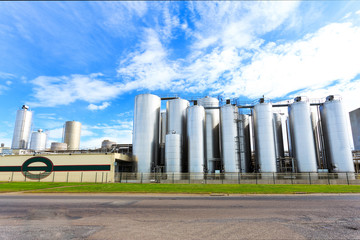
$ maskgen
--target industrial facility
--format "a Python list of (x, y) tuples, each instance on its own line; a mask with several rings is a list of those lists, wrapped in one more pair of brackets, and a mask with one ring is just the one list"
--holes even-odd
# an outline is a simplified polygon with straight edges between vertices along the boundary
[[(184, 173), (209, 174), (220, 173), (257, 173), (268, 174), (289, 172), (296, 173), (351, 173), (355, 171), (349, 132), (349, 119), (343, 108), (340, 96), (329, 95), (324, 101), (314, 101), (302, 96), (280, 103), (272, 103), (263, 97), (253, 104), (241, 104), (229, 99), (221, 103), (218, 98), (207, 97), (190, 100), (175, 98), (163, 98), (150, 94), (140, 94), (135, 97), (133, 141), (133, 157), (137, 167), (137, 172), (144, 173), (158, 172), (179, 174)], [(166, 101), (166, 112), (161, 112), (161, 101)]]
[[(321, 182), (325, 175), (330, 185), (329, 174), (334, 179), (342, 179), (346, 176), (347, 181), (355, 178), (354, 172), (359, 173), (359, 155), (355, 150), (352, 155), (349, 116), (344, 112), (341, 97), (331, 95), (322, 100), (315, 100), (300, 96), (293, 99), (274, 103), (264, 97), (250, 103), (241, 102), (236, 99), (222, 99), (209, 96), (191, 99), (182, 99), (178, 97), (168, 97), (164, 98), (151, 94), (140, 94), (135, 97), (134, 109), (133, 144), (121, 144), (105, 139), (99, 148), (90, 150), (80, 149), (81, 123), (76, 121), (68, 121), (64, 124), (62, 142), (48, 143), (48, 131), (40, 129), (32, 132), (30, 140), (33, 112), (25, 105), (17, 112), (11, 149), (2, 145), (0, 149), (0, 180), (59, 181), (121, 182), (125, 177), (126, 181), (147, 181), (161, 176), (162, 181), (182, 182), (196, 179), (200, 182), (219, 179), (231, 181), (246, 179), (254, 181), (271, 177), (276, 180), (299, 179), (306, 173), (310, 182), (317, 180)], [(358, 120), (356, 111), (351, 117), (353, 126)], [(166, 110), (161, 112), (161, 104), (166, 100)]]

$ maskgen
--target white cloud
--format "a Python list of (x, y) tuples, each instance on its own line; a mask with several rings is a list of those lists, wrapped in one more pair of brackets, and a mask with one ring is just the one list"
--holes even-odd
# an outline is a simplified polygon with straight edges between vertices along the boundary
[(89, 104), (87, 108), (90, 110), (94, 111), (97, 110), (101, 110), (106, 109), (109, 105), (110, 107), (110, 103), (108, 102), (103, 102), (101, 105)]

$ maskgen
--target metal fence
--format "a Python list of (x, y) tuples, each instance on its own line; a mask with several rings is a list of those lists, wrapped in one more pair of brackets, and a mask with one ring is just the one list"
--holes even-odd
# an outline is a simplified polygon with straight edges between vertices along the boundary
[(308, 184), (337, 185), (360, 185), (360, 174), (354, 173), (245, 173), (221, 173), (217, 174), (189, 173), (132, 173), (120, 172), (115, 174), (115, 182), (124, 183), (157, 183), (180, 184)]

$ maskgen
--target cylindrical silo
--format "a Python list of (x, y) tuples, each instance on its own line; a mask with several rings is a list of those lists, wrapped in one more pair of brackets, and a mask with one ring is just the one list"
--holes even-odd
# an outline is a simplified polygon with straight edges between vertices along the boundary
[(116, 144), (116, 142), (108, 140), (103, 140), (105, 141), (102, 141), (101, 147), (103, 150), (110, 149), (112, 148), (113, 147), (111, 146)]
[(188, 171), (191, 173), (204, 173), (205, 153), (205, 111), (203, 107), (198, 105), (194, 105), (187, 108), (187, 134), (188, 156)]
[(348, 128), (348, 124), (349, 118), (345, 114), (343, 106), (340, 98), (332, 95), (331, 95), (326, 98), (326, 100), (320, 108), (322, 125), (325, 141), (326, 156), (331, 168), (330, 170), (333, 172), (354, 172), (354, 165), (352, 156), (351, 147)]
[(165, 165), (165, 148), (166, 134), (167, 130), (166, 129), (167, 121), (166, 116), (167, 116), (166, 112), (161, 112), (160, 115), (160, 135), (159, 139), (160, 143), (160, 165), (163, 166)]
[(239, 143), (240, 169), (241, 172), (244, 173), (250, 172), (251, 164), (251, 145), (250, 140), (251, 142), (250, 131), (250, 124), (249, 115), (244, 114), (240, 114), (238, 120)]
[[(206, 139), (206, 168), (209, 173), (213, 173), (215, 170), (215, 168), (219, 168), (220, 158), (219, 130), (220, 116), (219, 109), (205, 109), (206, 115), (205, 119)], [(198, 100), (198, 105), (205, 107), (203, 108), (212, 107), (219, 107), (219, 100), (215, 98), (209, 97), (208, 96)]]
[(183, 99), (175, 99), (173, 100), (169, 100), (166, 105), (167, 117), (167, 133), (175, 133), (180, 135), (181, 143), (181, 147), (183, 150), (181, 160), (182, 169), (185, 170), (187, 163), (187, 158), (186, 151), (187, 153), (186, 136), (186, 121), (187, 109), (190, 105), (188, 101)]
[(279, 159), (283, 157), (284, 157), (284, 144), (282, 130), (282, 119), (280, 113), (273, 113), (273, 124), (274, 130), (275, 148), (276, 158)]
[(239, 158), (239, 137), (237, 128), (238, 116), (238, 108), (230, 104), (225, 104), (220, 109), (220, 117), (221, 121), (220, 125), (221, 129), (221, 146), (222, 152), (223, 168), (225, 173), (239, 172), (240, 167)]
[(35, 151), (42, 151), (46, 149), (47, 134), (40, 129), (36, 132), (33, 132), (31, 136), (30, 149), (31, 149)]
[(66, 143), (56, 142), (52, 142), (51, 145), (51, 151), (60, 151), (60, 150), (62, 151), (67, 150), (67, 145)]
[(272, 103), (266, 103), (260, 100), (260, 103), (256, 104), (253, 109), (253, 116), (255, 136), (255, 146), (257, 163), (259, 167), (259, 171), (265, 173), (272, 172), (276, 172), (276, 163), (275, 146), (273, 133), (274, 133), (273, 129), (273, 125), (272, 118), (273, 117), (272, 110)]
[(17, 111), (16, 119), (13, 136), (12, 143), (12, 149), (27, 149), (28, 147), (28, 143), (30, 135), (32, 118), (32, 112), (30, 111), (28, 106), (24, 105), (23, 105), (21, 110)]
[(79, 150), (80, 145), (81, 127), (81, 123), (76, 121), (67, 121), (65, 124), (64, 144), (65, 143), (68, 145), (67, 150)]
[(181, 162), (182, 155), (181, 138), (180, 134), (178, 134), (174, 132), (175, 133), (170, 133), (166, 135), (165, 152), (166, 173), (173, 173), (177, 174), (177, 180), (179, 177), (182, 169)]
[(296, 97), (293, 102), (289, 107), (290, 130), (292, 141), (292, 145), (293, 157), (295, 157), (297, 164), (298, 172), (317, 172), (317, 166), (315, 144), (312, 126), (310, 105), (308, 101), (305, 97)]
[(137, 168), (138, 172), (146, 173), (150, 173), (152, 169), (155, 165), (158, 160), (159, 140), (160, 114), (161, 100), (158, 96), (150, 94), (140, 94), (135, 97), (134, 115), (133, 142), (133, 156), (135, 161), (137, 161)]

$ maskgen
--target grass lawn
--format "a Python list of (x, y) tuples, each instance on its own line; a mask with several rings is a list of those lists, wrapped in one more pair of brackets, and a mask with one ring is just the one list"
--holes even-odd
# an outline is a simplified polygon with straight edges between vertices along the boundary
[(360, 186), (356, 185), (287, 185), (239, 184), (158, 184), (112, 183), (105, 184), (85, 183), (56, 183), (34, 182), (15, 182), (9, 183), (0, 183), (0, 192), (12, 192), (25, 191), (31, 193), (179, 193), (202, 194), (210, 194), (214, 193), (229, 194), (282, 194), (305, 193), (360, 193)]

